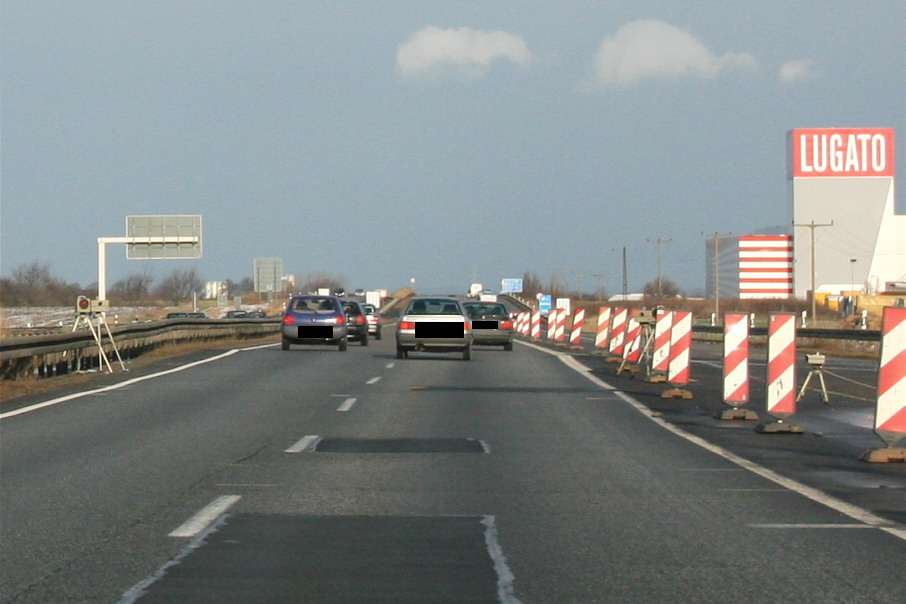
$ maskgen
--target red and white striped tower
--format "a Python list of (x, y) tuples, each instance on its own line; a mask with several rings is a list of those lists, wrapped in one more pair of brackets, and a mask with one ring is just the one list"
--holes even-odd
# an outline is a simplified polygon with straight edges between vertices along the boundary
[(531, 338), (535, 340), (540, 340), (541, 330), (541, 311), (533, 311), (531, 315)]
[(626, 328), (626, 323), (628, 316), (628, 309), (625, 307), (619, 307), (614, 309), (612, 331), (609, 350), (611, 354), (622, 357), (625, 344)]
[(690, 374), (692, 327), (692, 311), (674, 311), (671, 329), (671, 337), (667, 381), (675, 387), (662, 393), (662, 398), (692, 398), (692, 393), (679, 387), (689, 384)]
[(796, 323), (797, 315), (793, 313), (770, 313), (769, 318), (767, 357), (766, 412), (779, 420), (761, 424), (755, 429), (759, 432), (802, 432), (802, 428), (794, 424), (784, 423), (785, 418), (795, 413), (796, 407), (795, 377), (796, 333)]
[(549, 311), (547, 319), (547, 340), (553, 340), (556, 332), (557, 316), (560, 310), (555, 308)]
[(594, 348), (607, 348), (609, 344), (611, 313), (611, 307), (603, 306), (599, 308), (599, 312), (597, 318)]
[(560, 309), (557, 315), (555, 337), (555, 341), (562, 342), (566, 340), (565, 330), (566, 319), (569, 312), (565, 309)]
[(570, 344), (573, 346), (581, 346), (581, 334), (585, 319), (585, 308), (577, 308), (574, 313), (570, 336)]
[(738, 408), (748, 402), (750, 394), (749, 387), (749, 317), (747, 313), (737, 313), (729, 312), (724, 315), (723, 358), (723, 401), (732, 408), (726, 409), (716, 415), (717, 419), (732, 420), (758, 420), (757, 414), (752, 411)]
[(882, 337), (874, 431), (889, 447), (866, 452), (862, 459), (873, 462), (906, 461), (906, 449), (893, 447), (906, 435), (906, 308), (884, 307), (882, 319)]
[(669, 368), (669, 358), (671, 331), (673, 316), (673, 312), (665, 309), (658, 309), (656, 315), (654, 342), (652, 357), (652, 371), (666, 374)]

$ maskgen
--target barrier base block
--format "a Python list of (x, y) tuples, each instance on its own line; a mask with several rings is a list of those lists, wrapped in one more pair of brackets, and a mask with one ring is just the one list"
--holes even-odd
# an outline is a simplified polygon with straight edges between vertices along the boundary
[(617, 356), (610, 356), (604, 361), (607, 363), (620, 363), (622, 362), (622, 358)]
[(859, 460), (874, 463), (886, 463), (897, 462), (906, 463), (906, 448), (884, 447), (886, 448), (870, 449), (864, 452)]
[(692, 393), (688, 390), (677, 388), (673, 388), (662, 392), (661, 397), (662, 398), (692, 399), (693, 397)]
[(735, 420), (756, 421), (759, 419), (758, 414), (751, 410), (735, 407), (728, 409), (724, 409), (716, 413), (714, 417), (720, 420)]
[(662, 374), (652, 374), (646, 377), (646, 381), (650, 383), (664, 383), (667, 381), (667, 377)]
[(796, 434), (800, 434), (804, 433), (803, 427), (791, 423), (780, 421), (761, 423), (754, 430), (759, 433), (764, 433), (775, 434), (779, 433)]
[(594, 349), (590, 354), (594, 356), (602, 356), (609, 355), (609, 352), (599, 349)]

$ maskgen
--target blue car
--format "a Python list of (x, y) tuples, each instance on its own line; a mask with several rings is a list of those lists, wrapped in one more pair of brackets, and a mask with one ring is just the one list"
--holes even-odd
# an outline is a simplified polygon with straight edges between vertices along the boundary
[(339, 351), (345, 351), (347, 347), (348, 328), (343, 304), (337, 296), (311, 295), (299, 295), (291, 298), (283, 315), (282, 328), (282, 350), (289, 350), (291, 345), (316, 344), (337, 345)]

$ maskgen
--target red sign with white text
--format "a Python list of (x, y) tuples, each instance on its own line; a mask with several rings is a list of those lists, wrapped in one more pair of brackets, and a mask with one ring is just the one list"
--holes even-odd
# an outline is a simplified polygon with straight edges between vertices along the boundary
[(792, 176), (796, 178), (809, 177), (894, 177), (894, 132), (892, 128), (834, 128), (832, 129), (795, 129), (790, 132), (790, 148), (792, 167)]

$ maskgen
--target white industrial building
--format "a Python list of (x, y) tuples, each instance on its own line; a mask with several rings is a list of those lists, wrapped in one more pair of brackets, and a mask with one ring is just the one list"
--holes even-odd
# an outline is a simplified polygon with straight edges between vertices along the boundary
[(752, 298), (808, 297), (811, 291), (835, 295), (874, 294), (906, 290), (906, 215), (896, 213), (894, 173), (894, 131), (889, 128), (824, 128), (791, 130), (788, 134), (788, 162), (791, 185), (792, 211), (789, 227), (746, 236), (715, 236), (706, 243), (706, 288), (709, 296)]

